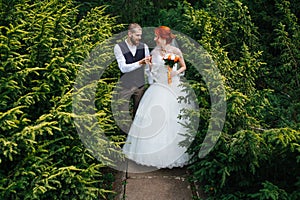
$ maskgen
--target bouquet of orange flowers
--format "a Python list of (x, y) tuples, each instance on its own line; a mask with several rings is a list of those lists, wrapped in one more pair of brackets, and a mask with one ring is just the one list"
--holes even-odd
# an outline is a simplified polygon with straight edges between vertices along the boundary
[(168, 68), (168, 84), (171, 84), (172, 82), (171, 72), (173, 69), (174, 65), (180, 61), (180, 57), (178, 55), (172, 54), (165, 54), (165, 57), (164, 55), (163, 59), (165, 62), (165, 64)]

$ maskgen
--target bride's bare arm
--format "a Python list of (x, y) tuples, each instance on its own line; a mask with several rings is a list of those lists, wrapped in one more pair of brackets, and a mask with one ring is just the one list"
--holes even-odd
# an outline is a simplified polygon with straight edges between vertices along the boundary
[(181, 49), (176, 48), (177, 52), (176, 54), (180, 56), (180, 58), (179, 62), (180, 68), (176, 71), (177, 75), (185, 71), (186, 69), (186, 65), (181, 51), (179, 50)]

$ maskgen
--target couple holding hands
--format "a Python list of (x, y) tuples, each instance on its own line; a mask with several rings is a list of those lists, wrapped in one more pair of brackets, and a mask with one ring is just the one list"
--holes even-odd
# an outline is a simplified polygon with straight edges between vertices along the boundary
[[(186, 65), (181, 50), (171, 44), (173, 40), (176, 36), (172, 33), (170, 28), (165, 26), (161, 26), (154, 29), (154, 40), (157, 44), (150, 54), (147, 44), (141, 43), (142, 29), (140, 25), (134, 23), (129, 25), (127, 38), (122, 42), (115, 45), (114, 52), (117, 62), (122, 74), (120, 81), (121, 85), (121, 89), (119, 93), (119, 98), (128, 99), (133, 96), (133, 121), (128, 128), (123, 128), (124, 132), (129, 134), (122, 150), (127, 158), (141, 165), (159, 168), (165, 168), (182, 167), (188, 163), (190, 157), (186, 152), (187, 148), (178, 144), (186, 139), (184, 135), (187, 131), (186, 127), (182, 124), (187, 124), (187, 119), (183, 119), (179, 117), (181, 113), (182, 109), (196, 109), (195, 102), (180, 101), (178, 97), (186, 97), (187, 93), (181, 83), (180, 74), (186, 70)], [(147, 76), (150, 84), (149, 88), (144, 93), (145, 75)], [(121, 111), (128, 111), (129, 107), (128, 102), (124, 107), (120, 106)], [(172, 68), (173, 63), (179, 67)]]

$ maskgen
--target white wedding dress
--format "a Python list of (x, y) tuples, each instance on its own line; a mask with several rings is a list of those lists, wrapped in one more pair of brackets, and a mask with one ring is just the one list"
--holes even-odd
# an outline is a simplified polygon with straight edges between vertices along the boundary
[(139, 164), (159, 168), (166, 168), (181, 167), (187, 164), (190, 156), (186, 153), (187, 147), (178, 144), (187, 138), (183, 135), (188, 131), (181, 123), (187, 122), (178, 118), (178, 117), (182, 108), (189, 108), (194, 109), (196, 108), (194, 103), (179, 103), (178, 97), (186, 95), (181, 84), (180, 77), (178, 76), (172, 78), (172, 83), (168, 85), (167, 68), (164, 64), (162, 57), (157, 49), (152, 50), (152, 67), (151, 74), (154, 81), (146, 91), (139, 105), (137, 112), (130, 129), (128, 135), (125, 145), (123, 147), (123, 152), (127, 158), (134, 161)]

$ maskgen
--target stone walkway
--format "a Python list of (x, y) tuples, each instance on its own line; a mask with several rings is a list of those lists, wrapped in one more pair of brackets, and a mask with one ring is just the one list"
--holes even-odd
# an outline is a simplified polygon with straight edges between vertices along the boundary
[(195, 195), (195, 192), (192, 192), (192, 186), (188, 180), (188, 177), (186, 168), (160, 169), (158, 170), (154, 168), (146, 168), (135, 164), (129, 161), (127, 173), (123, 173), (118, 179), (122, 179), (122, 185), (121, 190), (119, 187), (119, 196), (114, 200), (192, 200)]

